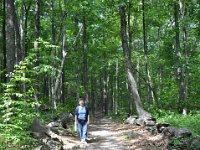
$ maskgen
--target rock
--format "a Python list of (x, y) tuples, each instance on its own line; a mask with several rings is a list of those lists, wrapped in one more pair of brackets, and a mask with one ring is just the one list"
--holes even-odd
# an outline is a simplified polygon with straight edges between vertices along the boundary
[(71, 144), (63, 145), (63, 150), (70, 150), (79, 149), (80, 147), (81, 146), (73, 143), (69, 143)]
[(127, 118), (125, 122), (125, 123), (134, 124), (142, 126), (142, 125), (151, 126), (155, 126), (156, 124), (156, 119), (151, 117), (147, 118), (148, 117), (139, 117), (138, 119), (138, 116), (131, 116)]
[(131, 116), (126, 119), (126, 123), (131, 124), (135, 124), (135, 120), (139, 117), (135, 116)]
[(139, 118), (135, 120), (136, 125), (142, 126), (145, 125), (145, 120), (143, 118)]
[(66, 129), (67, 129), (67, 123), (74, 121), (72, 120), (74, 119), (72, 114), (61, 114), (60, 118), (59, 116), (60, 119), (58, 119), (58, 122), (61, 122), (62, 127)]
[(155, 126), (156, 125), (156, 121), (152, 120), (148, 120), (146, 121), (145, 122), (145, 126)]
[[(55, 141), (50, 138), (45, 138), (47, 139), (42, 139), (42, 143), (46, 144), (45, 145), (45, 150), (47, 149), (50, 150), (61, 150), (62, 148), (62, 144), (59, 142)], [(44, 145), (43, 147), (40, 149), (44, 149)]]
[(102, 138), (97, 136), (92, 138), (87, 138), (86, 141), (88, 143), (90, 143), (99, 142), (97, 141), (101, 139)]
[(190, 137), (192, 134), (191, 130), (190, 130), (186, 128), (179, 128), (179, 129), (175, 131), (175, 137), (179, 138), (186, 137)]
[(160, 133), (167, 127), (171, 125), (168, 123), (157, 123), (156, 126), (159, 134)]
[(67, 136), (68, 134), (68, 130), (62, 127), (64, 126), (60, 125), (62, 124), (58, 122), (50, 122), (47, 126), (48, 128), (56, 134), (61, 135)]
[(156, 126), (146, 126), (145, 129), (151, 133), (153, 135), (157, 135), (158, 134), (158, 130), (157, 130)]
[(47, 144), (50, 148), (52, 150), (61, 150), (62, 148), (62, 144), (53, 140), (50, 140)]
[(157, 128), (156, 125), (156, 119), (154, 118), (150, 118), (146, 120), (144, 121), (146, 122), (144, 122), (146, 130), (148, 130), (151, 134), (155, 135), (158, 134)]
[(63, 128), (59, 126), (60, 127), (51, 127), (51, 131), (52, 131), (57, 134), (60, 135), (67, 136), (69, 132), (68, 131), (68, 130)]
[(35, 150), (50, 150), (50, 147), (46, 145), (40, 145), (42, 146), (37, 146), (39, 147), (32, 149)]
[(174, 137), (175, 133), (177, 129), (178, 128), (171, 126), (173, 127), (168, 127), (163, 130), (163, 134), (166, 136), (170, 137)]
[(42, 138), (46, 137), (46, 133), (48, 129), (43, 125), (41, 124), (38, 118), (35, 118), (32, 123), (31, 128), (31, 132), (32, 132), (34, 136), (41, 138)]
[(191, 150), (200, 150), (200, 136), (196, 136), (198, 137), (194, 137), (191, 142), (190, 147)]
[(189, 137), (193, 134), (192, 133), (189, 129), (185, 128), (178, 128), (171, 126), (173, 127), (166, 127), (163, 131), (164, 135), (170, 137), (174, 137), (178, 138)]
[(141, 136), (141, 135), (132, 131), (127, 133), (126, 134), (129, 139), (139, 139), (137, 138)]
[(46, 145), (42, 145), (40, 149), (38, 150), (51, 150), (51, 148), (50, 147)]
[(58, 122), (50, 122), (50, 123), (46, 126), (51, 128), (52, 127), (58, 127), (62, 125)]

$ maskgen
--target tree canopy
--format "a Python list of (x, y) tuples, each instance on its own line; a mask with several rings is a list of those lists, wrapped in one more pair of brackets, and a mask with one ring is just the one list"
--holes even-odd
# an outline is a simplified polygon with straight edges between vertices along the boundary
[[(126, 116), (139, 113), (138, 106), (147, 113), (151, 114), (156, 117), (170, 116), (171, 114), (195, 115), (199, 113), (200, 105), (200, 80), (199, 76), (200, 72), (200, 45), (199, 41), (200, 35), (200, 1), (196, 0), (116, 0), (48, 0), (44, 1), (40, 0), (1, 0), (0, 5), (0, 79), (0, 130), (0, 145), (5, 142), (12, 144), (19, 143), (26, 138), (31, 138), (26, 135), (34, 117), (39, 116), (45, 116), (42, 112), (45, 106), (50, 110), (45, 115), (53, 116), (63, 111), (73, 113), (79, 97), (84, 97), (92, 113), (97, 112), (101, 112), (106, 115), (115, 114)], [(200, 130), (194, 127), (194, 133), (200, 134)]]

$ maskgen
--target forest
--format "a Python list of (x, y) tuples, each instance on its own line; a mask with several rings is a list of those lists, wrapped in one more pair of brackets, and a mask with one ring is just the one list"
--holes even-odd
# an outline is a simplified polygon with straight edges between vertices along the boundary
[(13, 148), (19, 149), (24, 145), (34, 145), (37, 141), (29, 132), (32, 121), (36, 117), (43, 121), (49, 120), (62, 113), (74, 113), (80, 97), (84, 98), (89, 109), (91, 117), (95, 117), (95, 113), (100, 113), (102, 117), (110, 117), (116, 120), (125, 120), (128, 116), (137, 115), (141, 118), (145, 119), (153, 117), (162, 122), (167, 122), (177, 127), (183, 127), (191, 129), (193, 135), (200, 135), (200, 58), (200, 0), (72, 0), (0, 0), (0, 7), (0, 116), (0, 149)]

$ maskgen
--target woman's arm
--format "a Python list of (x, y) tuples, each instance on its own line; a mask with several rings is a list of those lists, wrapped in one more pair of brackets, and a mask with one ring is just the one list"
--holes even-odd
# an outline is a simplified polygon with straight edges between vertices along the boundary
[(75, 119), (74, 126), (74, 130), (77, 131), (77, 115), (75, 115)]
[(88, 119), (87, 124), (90, 124), (90, 116), (88, 114)]
[(77, 115), (75, 115), (75, 124), (77, 124)]

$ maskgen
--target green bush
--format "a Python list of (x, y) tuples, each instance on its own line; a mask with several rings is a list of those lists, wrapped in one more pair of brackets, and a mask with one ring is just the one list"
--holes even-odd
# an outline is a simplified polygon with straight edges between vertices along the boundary
[(161, 122), (165, 122), (169, 123), (174, 126), (185, 128), (188, 128), (192, 130), (194, 136), (195, 135), (200, 135), (200, 130), (199, 126), (200, 124), (200, 112), (197, 113), (192, 115), (192, 114), (187, 115), (185, 116), (180, 114), (174, 113), (166, 113), (165, 115), (158, 117), (158, 121)]

